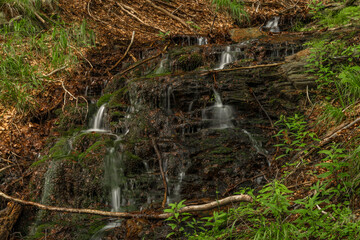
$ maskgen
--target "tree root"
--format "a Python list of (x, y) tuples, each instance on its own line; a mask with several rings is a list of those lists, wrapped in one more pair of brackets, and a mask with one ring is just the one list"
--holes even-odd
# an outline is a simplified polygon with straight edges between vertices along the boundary
[(0, 239), (8, 239), (9, 234), (10, 234), (12, 229), (20, 215), (22, 210), (22, 206), (18, 204), (13, 202), (9, 202), (6, 208), (0, 211)]
[[(29, 201), (24, 200), (17, 198), (11, 197), (0, 191), (0, 196), (6, 199), (23, 205), (27, 205), (34, 206), (41, 209), (50, 211), (65, 212), (70, 213), (99, 215), (103, 216), (121, 218), (133, 218), (156, 219), (160, 220), (165, 219), (173, 215), (172, 213), (150, 214), (143, 213), (113, 212), (97, 210), (89, 209), (66, 208), (62, 207), (57, 207), (51, 206)], [(182, 208), (177, 212), (181, 213), (190, 212), (203, 211), (210, 210), (214, 208), (227, 205), (231, 203), (242, 202), (252, 202), (253, 200), (251, 196), (244, 194), (232, 196), (226, 198), (215, 201), (206, 204), (187, 206)]]
[(164, 188), (164, 196), (162, 204), (162, 208), (165, 208), (165, 206), (167, 199), (167, 190), (168, 190), (166, 178), (163, 170), (161, 154), (160, 153), (157, 145), (154, 138), (152, 138), (152, 142), (153, 146), (158, 158), (159, 162), (159, 166), (161, 174), (163, 180)]

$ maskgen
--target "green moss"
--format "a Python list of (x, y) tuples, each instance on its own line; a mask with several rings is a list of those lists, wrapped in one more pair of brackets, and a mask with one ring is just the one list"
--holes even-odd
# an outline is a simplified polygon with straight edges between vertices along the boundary
[(99, 107), (106, 103), (108, 103), (110, 99), (112, 96), (113, 95), (108, 93), (106, 94), (105, 94), (99, 98), (99, 100), (97, 102), (97, 107)]
[(203, 60), (202, 56), (196, 53), (191, 53), (193, 54), (185, 54), (179, 57), (177, 61), (179, 68), (185, 71), (190, 71), (194, 70), (202, 65), (203, 65)]
[(126, 87), (122, 87), (124, 88), (119, 89), (113, 93), (109, 101), (108, 106), (109, 108), (113, 108), (124, 107), (126, 106), (125, 101), (125, 97), (128, 91), (128, 88)]
[(210, 154), (221, 154), (232, 153), (233, 149), (232, 148), (224, 147), (219, 147), (215, 148), (212, 152), (211, 150)]
[(49, 151), (49, 157), (53, 159), (61, 159), (67, 156), (70, 149), (70, 147), (68, 143), (67, 138), (63, 137), (62, 139), (61, 137)]
[(104, 148), (105, 148), (106, 145), (104, 141), (98, 141), (93, 144), (84, 152), (80, 154), (79, 153), (78, 160), (82, 162), (87, 161), (91, 159), (99, 157), (98, 154), (102, 152), (103, 151), (98, 151), (100, 150)]

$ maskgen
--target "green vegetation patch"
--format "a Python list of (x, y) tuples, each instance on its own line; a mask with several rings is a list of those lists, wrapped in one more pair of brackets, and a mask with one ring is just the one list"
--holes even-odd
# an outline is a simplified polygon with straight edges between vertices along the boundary
[(197, 53), (193, 53), (191, 54), (185, 54), (179, 57), (177, 61), (179, 68), (185, 71), (190, 71), (194, 70), (199, 67), (203, 65), (203, 59), (201, 55)]

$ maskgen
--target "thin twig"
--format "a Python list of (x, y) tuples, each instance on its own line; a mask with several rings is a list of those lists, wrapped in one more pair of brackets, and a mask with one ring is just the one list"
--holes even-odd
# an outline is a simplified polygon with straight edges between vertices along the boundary
[(149, 0), (144, 0), (148, 3), (153, 7), (158, 10), (164, 13), (174, 19), (178, 21), (183, 25), (186, 27), (191, 31), (196, 33), (187, 23), (180, 18), (172, 14), (166, 10), (154, 4), (153, 2)]
[(173, 14), (184, 5), (181, 4), (180, 6), (175, 9), (172, 13)]
[(140, 62), (138, 62), (121, 72), (115, 75), (114, 77), (116, 76), (120, 76), (124, 74), (141, 65), (149, 61), (158, 57), (165, 52), (167, 48), (169, 45), (170, 44), (166, 45), (164, 49), (159, 53), (155, 55)]
[(11, 165), (5, 167), (1, 169), (0, 168), (0, 172), (1, 172), (13, 166)]
[(249, 90), (252, 94), (254, 98), (262, 110), (266, 115), (270, 123), (272, 128), (274, 128), (273, 122), (272, 121), (266, 110), (264, 108), (260, 102), (257, 98), (255, 94), (251, 88), (249, 88)]
[(310, 155), (317, 149), (327, 144), (336, 137), (339, 136), (339, 133), (351, 127), (357, 123), (360, 122), (360, 117), (358, 117), (358, 118), (342, 127), (339, 129), (337, 129), (322, 140), (315, 146), (313, 146), (309, 147), (295, 155), (292, 159), (292, 161), (293, 161), (300, 158), (305, 158)]
[(311, 105), (311, 106), (315, 106), (314, 105), (310, 99), (309, 95), (308, 86), (307, 84), (306, 88), (306, 92), (307, 98), (309, 102)]
[(168, 188), (166, 178), (163, 170), (161, 154), (160, 153), (154, 138), (152, 138), (152, 143), (155, 151), (157, 155), (159, 161), (159, 165), (161, 174), (162, 177), (165, 190), (164, 191), (164, 196), (162, 204), (162, 208), (165, 208), (165, 206), (167, 199), (167, 194)]
[(126, 50), (126, 51), (122, 57), (109, 69), (106, 71), (110, 71), (114, 69), (126, 56), (133, 43), (135, 35), (135, 31), (133, 31), (131, 41)]
[(151, 28), (153, 28), (157, 30), (163, 32), (167, 32), (163, 29), (155, 26), (153, 26), (145, 22), (141, 19), (131, 12), (129, 11), (132, 11), (137, 12), (134, 9), (124, 4), (122, 4), (118, 2), (115, 3), (123, 10), (121, 11), (123, 11), (134, 18), (142, 24)]
[(48, 77), (66, 68), (68, 66), (66, 65), (65, 65), (61, 67), (57, 69), (56, 69), (49, 73), (44, 75), (44, 77)]
[(228, 69), (212, 70), (209, 71), (202, 74), (200, 75), (206, 75), (211, 73), (226, 72), (234, 71), (238, 70), (247, 69), (252, 69), (256, 68), (269, 67), (278, 66), (286, 63), (284, 62), (279, 62), (281, 63), (266, 64), (256, 65), (252, 66), (242, 67)]
[(89, 67), (93, 68), (93, 66), (89, 60), (80, 52), (82, 51), (80, 51), (75, 47), (71, 45), (69, 45), (69, 46), (79, 53), (85, 60), (86, 62), (87, 60), (87, 63), (91, 66)]

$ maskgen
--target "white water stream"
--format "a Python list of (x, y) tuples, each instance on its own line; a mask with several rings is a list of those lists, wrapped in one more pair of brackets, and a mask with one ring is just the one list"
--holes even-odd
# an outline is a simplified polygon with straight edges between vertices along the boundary
[(209, 121), (210, 123), (211, 128), (218, 129), (234, 128), (232, 121), (234, 118), (234, 112), (231, 106), (223, 104), (221, 98), (219, 94), (216, 90), (213, 90), (214, 94), (214, 98), (215, 102), (213, 106), (210, 107), (202, 110), (202, 117), (203, 121)]

